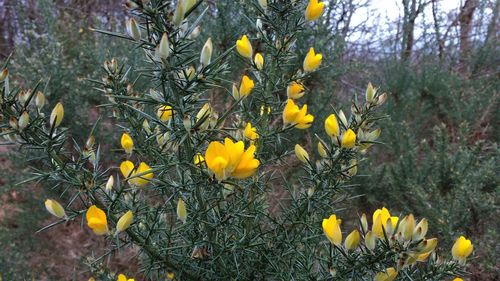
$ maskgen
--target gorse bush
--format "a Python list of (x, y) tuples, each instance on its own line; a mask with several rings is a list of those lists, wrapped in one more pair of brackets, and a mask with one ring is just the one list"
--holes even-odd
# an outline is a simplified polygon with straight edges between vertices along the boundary
[[(332, 108), (325, 120), (318, 120), (302, 101), (303, 96), (315, 95), (304, 86), (311, 74), (328, 65), (328, 61), (315, 46), (299, 51), (294, 42), (310, 29), (323, 13), (326, 3), (315, 1), (252, 1), (247, 18), (256, 23), (253, 30), (243, 30), (230, 48), (220, 51), (209, 37), (200, 39), (204, 44), (200, 49), (195, 42), (201, 33), (199, 24), (208, 10), (201, 1), (187, 0), (174, 2), (152, 1), (128, 1), (127, 5), (134, 17), (126, 21), (127, 33), (102, 32), (134, 42), (143, 52), (147, 65), (134, 71), (115, 58), (104, 62), (102, 79), (93, 81), (108, 102), (102, 106), (116, 122), (116, 148), (121, 145), (122, 152), (114, 167), (106, 167), (100, 159), (108, 154), (99, 143), (97, 123), (84, 144), (69, 140), (63, 103), (57, 103), (48, 113), (44, 96), (37, 83), (28, 91), (10, 87), (6, 64), (1, 76), (2, 135), (11, 142), (44, 152), (45, 157), (38, 159), (47, 168), (35, 170), (32, 180), (46, 182), (70, 198), (61, 205), (60, 200), (46, 199), (45, 206), (58, 220), (46, 227), (52, 227), (69, 220), (83, 219), (86, 226), (109, 242), (105, 253), (89, 261), (95, 280), (129, 280), (139, 272), (111, 273), (102, 261), (107, 255), (120, 255), (122, 247), (138, 246), (142, 274), (153, 280), (305, 280), (309, 279), (354, 280), (441, 280), (462, 275), (466, 260), (474, 251), (471, 241), (460, 235), (451, 249), (437, 250), (437, 238), (427, 237), (428, 220), (411, 215), (393, 216), (386, 207), (375, 210), (370, 224), (365, 214), (361, 215), (358, 223), (342, 223), (336, 204), (344, 200), (340, 195), (342, 189), (357, 172), (359, 161), (376, 142), (381, 132), (376, 122), (386, 116), (376, 112), (388, 96), (369, 84), (365, 92), (352, 100), (350, 112)], [(324, 131), (314, 136), (316, 154), (307, 146), (296, 142), (315, 121), (324, 125)], [(241, 59), (244, 69), (234, 69), (228, 60), (232, 55)], [(227, 81), (228, 72), (242, 73), (236, 81)], [(275, 198), (274, 187), (282, 188), (286, 196)], [(289, 173), (290, 163), (301, 168), (299, 173)], [(220, 103), (219, 95), (229, 102)]]

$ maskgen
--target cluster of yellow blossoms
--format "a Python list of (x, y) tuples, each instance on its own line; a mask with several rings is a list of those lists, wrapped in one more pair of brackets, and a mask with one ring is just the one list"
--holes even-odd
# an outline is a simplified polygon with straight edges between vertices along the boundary
[[(406, 216), (400, 220), (398, 216), (391, 216), (389, 210), (384, 207), (375, 211), (372, 216), (372, 226), (370, 230), (366, 215), (364, 213), (360, 219), (360, 230), (356, 229), (351, 232), (345, 239), (343, 248), (348, 251), (355, 251), (359, 246), (363, 237), (364, 239), (364, 245), (369, 251), (374, 251), (377, 244), (377, 240), (387, 241), (391, 247), (397, 245), (399, 246), (393, 249), (401, 249), (401, 244), (406, 254), (403, 259), (399, 259), (396, 268), (391, 267), (382, 272), (377, 273), (374, 278), (375, 281), (390, 281), (395, 279), (399, 270), (412, 265), (420, 261), (425, 261), (436, 248), (438, 242), (437, 238), (426, 239), (426, 235), (428, 230), (428, 222), (425, 218), (416, 223), (414, 216), (411, 214)], [(334, 213), (330, 217), (323, 219), (322, 224), (323, 232), (332, 245), (342, 248), (342, 241), (341, 220), (337, 218)], [(473, 250), (472, 242), (461, 235), (454, 244), (451, 251), (454, 259), (463, 265)]]

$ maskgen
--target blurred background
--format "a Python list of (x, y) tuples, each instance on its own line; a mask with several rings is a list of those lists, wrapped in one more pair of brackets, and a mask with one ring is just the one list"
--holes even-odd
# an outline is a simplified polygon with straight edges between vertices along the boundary
[[(331, 112), (325, 105), (348, 111), (353, 94), (362, 96), (369, 81), (390, 95), (383, 109), (390, 117), (382, 122), (381, 145), (374, 148), (360, 164), (354, 183), (345, 188), (349, 209), (352, 216), (384, 206), (396, 212), (413, 212), (416, 216), (428, 218), (434, 235), (440, 238), (441, 248), (448, 249), (459, 234), (464, 234), (474, 242), (474, 256), (468, 269), (471, 273), (469, 280), (499, 280), (499, 190), (498, 107), (500, 88), (499, 0), (325, 0), (327, 8), (317, 27), (305, 30), (296, 43), (297, 65), (302, 61), (305, 51), (310, 45), (323, 54), (324, 68), (306, 83), (309, 91), (305, 98), (317, 120), (306, 136), (301, 136), (309, 151), (313, 150), (314, 133), (323, 131), (322, 121)], [(74, 128), (72, 136), (77, 143), (83, 143), (100, 113), (99, 104), (106, 101), (87, 79), (100, 79), (103, 61), (115, 56), (121, 64), (142, 67), (144, 55), (125, 40), (92, 32), (90, 27), (125, 33), (124, 23), (128, 15), (123, 0), (0, 0), (0, 63), (10, 57), (9, 68), (13, 85), (28, 88), (40, 80), (51, 106), (62, 99), (66, 109), (65, 124)], [(0, 146), (0, 277), (6, 280), (84, 280), (89, 277), (86, 257), (98, 256), (103, 241), (90, 234), (78, 221), (37, 233), (36, 231), (53, 221), (44, 211), (43, 200), (55, 194), (41, 184), (18, 184), (29, 176), (25, 158), (16, 153), (17, 146)], [(240, 1), (206, 0), (209, 12), (201, 24), (202, 30), (197, 43), (200, 47), (208, 36), (212, 37), (216, 51), (220, 53), (232, 46), (241, 33), (254, 29), (254, 21), (246, 16), (251, 9), (250, 0)], [(130, 253), (106, 262), (112, 269), (132, 271), (136, 266), (135, 250), (130, 248)], [(100, 130), (98, 139), (110, 153), (103, 158), (111, 163), (113, 156), (112, 148), (119, 145), (111, 130)], [(232, 64), (236, 70), (241, 62), (234, 56)], [(228, 80), (235, 80), (240, 74), (230, 72)], [(212, 99), (225, 100), (213, 92)]]

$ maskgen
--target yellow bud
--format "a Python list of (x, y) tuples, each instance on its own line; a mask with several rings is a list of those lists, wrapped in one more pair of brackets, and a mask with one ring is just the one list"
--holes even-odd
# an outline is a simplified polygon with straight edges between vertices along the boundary
[(117, 225), (116, 234), (118, 234), (120, 232), (124, 231), (129, 228), (133, 221), (133, 215), (132, 211), (128, 210), (125, 214), (121, 216), (117, 223)]
[(167, 272), (166, 279), (170, 281), (170, 280), (174, 280), (175, 276), (174, 272)]
[(261, 55), (263, 54), (257, 53), (254, 58), (254, 62), (257, 69), (258, 70), (262, 70), (264, 65), (264, 57)]
[(331, 137), (335, 137), (339, 136), (339, 131), (340, 133), (339, 127), (336, 116), (334, 114), (330, 114), (325, 120), (324, 127), (327, 134), (328, 135)]
[(64, 108), (63, 106), (59, 101), (53, 109), (51, 113), (50, 120), (50, 125), (54, 127), (58, 127), (61, 123), (64, 117)]
[(318, 152), (321, 157), (325, 158), (329, 155), (328, 154), (323, 144), (321, 143), (323, 142), (318, 142), (317, 147)]
[(132, 18), (131, 18), (126, 21), (126, 30), (128, 35), (135, 40), (138, 41), (141, 39), (141, 32), (138, 23)]
[(415, 229), (415, 220), (413, 214), (411, 214), (406, 217), (405, 222), (402, 229), (403, 233), (403, 236), (404, 240), (409, 241), (412, 239), (413, 233)]
[(360, 235), (358, 231), (359, 230), (354, 230), (346, 237), (345, 242), (345, 248), (348, 250), (353, 250), (358, 247), (360, 240)]
[(341, 145), (343, 148), (347, 148), (349, 149), (354, 147), (356, 142), (356, 135), (353, 130), (349, 129), (344, 133), (344, 134), (341, 141)]
[(368, 231), (365, 236), (365, 243), (366, 247), (370, 250), (374, 250), (376, 246), (376, 238), (371, 231)]
[(193, 156), (193, 161), (196, 166), (198, 166), (202, 165), (202, 164), (205, 160), (201, 153), (196, 153), (194, 157)]
[(132, 138), (131, 138), (129, 134), (125, 133), (123, 133), (121, 139), (121, 145), (127, 154), (131, 154), (134, 148), (134, 143)]
[(168, 105), (164, 105), (157, 110), (157, 116), (161, 121), (165, 122), (169, 121), (172, 117), (174, 113), (174, 111), (172, 107)]
[(185, 7), (183, 3), (184, 1), (179, 0), (177, 3), (176, 8), (174, 12), (173, 19), (175, 26), (180, 26), (184, 18), (185, 11), (184, 9)]
[(452, 248), (452, 254), (454, 259), (460, 261), (461, 263), (465, 263), (467, 257), (473, 252), (473, 248), (474, 248), (470, 240), (465, 238), (464, 236), (460, 236), (455, 242)]
[(213, 47), (211, 38), (209, 37), (203, 47), (202, 50), (200, 57), (200, 63), (204, 66), (206, 66), (210, 64), (212, 55)]
[(297, 157), (300, 161), (304, 163), (308, 163), (309, 159), (309, 156), (307, 152), (303, 147), (298, 144), (296, 144), (295, 147), (295, 153)]
[(372, 85), (373, 84), (369, 83), (368, 84), (365, 96), (366, 96), (366, 101), (370, 103), (372, 102), (374, 98), (375, 90)]
[(304, 60), (303, 64), (303, 68), (305, 72), (311, 72), (315, 70), (319, 67), (322, 62), (322, 54), (316, 54), (314, 50), (315, 49), (311, 47)]
[(362, 231), (365, 232), (368, 230), (368, 224), (367, 217), (365, 213), (363, 213), (360, 219), (361, 227), (362, 227)]
[(332, 244), (334, 244), (338, 246), (340, 246), (342, 241), (342, 235), (340, 227), (340, 223), (338, 219), (337, 221), (336, 215), (332, 214), (328, 219), (323, 219), (322, 224), (322, 226), (324, 233)]
[(187, 212), (185, 202), (181, 199), (183, 198), (179, 198), (178, 200), (177, 207), (177, 216), (179, 220), (180, 220), (184, 223), (186, 223), (187, 217)]
[(250, 59), (252, 58), (253, 50), (252, 46), (247, 36), (245, 35), (244, 34), (241, 38), (236, 41), (236, 48), (238, 53), (242, 56)]
[(61, 204), (56, 201), (51, 199), (47, 199), (45, 202), (45, 206), (48, 212), (55, 216), (59, 218), (63, 218), (67, 216), (66, 215), (64, 209), (61, 205)]
[(395, 268), (391, 267), (392, 268), (387, 268), (385, 271), (377, 273), (374, 278), (374, 281), (391, 281), (395, 279), (397, 277), (398, 273)]
[(324, 3), (322, 2), (318, 2), (318, 0), (310, 0), (307, 7), (306, 6), (305, 17), (307, 21), (313, 21), (319, 18), (323, 14), (324, 10)]
[(249, 95), (253, 89), (254, 87), (254, 81), (250, 79), (247, 75), (243, 75), (240, 85), (239, 94), (241, 97), (245, 97)]
[(259, 5), (260, 5), (263, 10), (266, 10), (267, 8), (268, 3), (267, 0), (258, 0)]

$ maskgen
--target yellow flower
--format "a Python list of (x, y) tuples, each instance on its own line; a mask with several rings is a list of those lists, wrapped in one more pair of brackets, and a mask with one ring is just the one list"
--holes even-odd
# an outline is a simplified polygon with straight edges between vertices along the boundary
[(306, 20), (311, 21), (313, 21), (319, 18), (323, 14), (324, 10), (324, 3), (322, 2), (318, 2), (318, 0), (310, 0), (305, 12), (305, 16)]
[(391, 267), (392, 268), (387, 268), (385, 271), (377, 273), (374, 278), (374, 281), (390, 281), (394, 280), (397, 276), (398, 273), (395, 268)]
[(58, 102), (51, 112), (50, 121), (50, 125), (54, 127), (58, 127), (61, 123), (64, 117), (64, 108), (62, 104), (62, 103)]
[(196, 153), (194, 157), (193, 156), (193, 161), (196, 166), (200, 166), (205, 160), (201, 153)]
[(235, 143), (229, 138), (225, 138), (224, 144), (217, 141), (214, 141), (210, 143), (205, 153), (205, 160), (210, 171), (214, 173), (216, 178), (220, 181), (229, 177), (233, 177), (239, 179), (243, 179), (253, 175), (256, 171), (260, 164), (259, 160), (255, 159), (254, 156), (256, 148), (254, 145), (250, 145), (246, 151), (244, 148), (244, 144), (241, 140)]
[(174, 280), (175, 276), (174, 272), (167, 272), (166, 278), (168, 279), (166, 280)]
[(179, 198), (178, 200), (177, 207), (177, 217), (184, 223), (186, 223), (187, 217), (187, 211), (185, 203), (182, 199), (183, 198)]
[(120, 232), (124, 231), (130, 226), (133, 221), (133, 215), (132, 211), (128, 210), (125, 214), (121, 216), (117, 223), (117, 227), (116, 232), (118, 234)]
[(385, 228), (387, 221), (392, 218), (391, 217), (389, 210), (384, 207), (381, 209), (377, 209), (373, 214), (373, 220), (372, 231), (375, 236), (379, 238), (383, 238), (384, 236), (384, 232), (383, 227)]
[(262, 70), (264, 65), (264, 58), (261, 53), (256, 53), (255, 57), (254, 58), (254, 63), (257, 69), (258, 70)]
[(335, 137), (339, 136), (339, 127), (337, 119), (335, 115), (334, 114), (330, 114), (325, 120), (324, 127), (327, 134), (328, 135), (331, 137)]
[(61, 205), (61, 204), (56, 201), (51, 199), (47, 199), (45, 202), (45, 206), (48, 212), (55, 216), (59, 218), (62, 218), (66, 216), (64, 209)]
[(292, 99), (288, 99), (285, 107), (283, 113), (283, 121), (285, 125), (289, 124), (293, 124), (296, 128), (301, 129), (305, 129), (309, 128), (314, 120), (314, 118), (311, 114), (307, 114), (307, 104), (303, 105), (303, 107), (299, 109)]
[(134, 144), (133, 140), (128, 133), (123, 133), (121, 139), (121, 145), (123, 149), (124, 149), (126, 153), (131, 154), (134, 148)]
[(348, 250), (353, 250), (358, 247), (360, 240), (360, 235), (358, 231), (359, 230), (354, 230), (346, 237), (345, 242), (345, 248)]
[(458, 278), (453, 279), (453, 281), (463, 281), (463, 279), (461, 278), (456, 277)]
[(169, 121), (172, 117), (174, 113), (174, 111), (171, 106), (167, 105), (164, 105), (157, 110), (157, 116), (161, 121), (165, 122)]
[(251, 59), (252, 57), (253, 51), (252, 46), (247, 36), (245, 35), (243, 35), (240, 39), (236, 41), (236, 48), (239, 54), (244, 57)]
[(131, 180), (133, 180), (134, 185), (141, 187), (149, 183), (150, 180), (154, 177), (154, 173), (145, 173), (151, 170), (150, 166), (143, 162), (141, 162), (136, 170), (136, 171), (133, 176), (141, 175)]
[(324, 233), (331, 243), (340, 246), (342, 242), (342, 235), (340, 227), (340, 224), (336, 217), (337, 216), (333, 214), (327, 219), (323, 219), (322, 224), (323, 229)]
[(248, 139), (249, 140), (254, 141), (258, 139), (259, 138), (259, 134), (257, 132), (256, 128), (251, 126), (253, 125), (249, 122), (248, 121), (244, 130), (244, 137)]
[(136, 281), (132, 278), (128, 279), (124, 274), (119, 274), (117, 280), (118, 281)]
[(245, 97), (249, 95), (254, 87), (254, 81), (250, 79), (247, 75), (243, 75), (240, 85), (239, 94), (240, 97)]
[(323, 142), (318, 142), (317, 147), (318, 152), (321, 157), (326, 158), (328, 155), (326, 149), (322, 143)]
[(294, 149), (296, 157), (302, 162), (304, 163), (308, 163), (309, 159), (309, 156), (307, 152), (303, 147), (298, 144), (296, 144)]
[(304, 86), (300, 83), (293, 81), (287, 87), (287, 95), (289, 99), (297, 99), (301, 98), (304, 94), (305, 93), (304, 88)]
[(460, 236), (455, 242), (452, 248), (452, 252), (453, 258), (461, 262), (465, 262), (467, 257), (471, 254), (473, 250), (473, 246), (470, 240), (465, 238), (464, 236)]
[(139, 187), (146, 185), (154, 177), (153, 173), (142, 174), (151, 170), (151, 168), (145, 163), (142, 161), (136, 169), (132, 161), (127, 160), (120, 163), (120, 170), (122, 174), (125, 179), (133, 178), (129, 180), (130, 183)]
[(341, 146), (344, 148), (349, 148), (349, 149), (354, 147), (356, 142), (356, 134), (352, 129), (348, 129), (344, 134), (341, 141)]
[(126, 160), (127, 161), (123, 161), (120, 165), (120, 170), (122, 174), (125, 179), (126, 179), (133, 175), (132, 174), (134, 169), (134, 165), (132, 161)]
[(94, 205), (90, 206), (86, 213), (86, 218), (88, 226), (88, 227), (92, 229), (95, 234), (99, 235), (103, 235), (108, 233), (107, 218), (105, 212)]
[(311, 72), (317, 69), (320, 65), (322, 61), (322, 54), (315, 54), (314, 48), (311, 47), (304, 60), (303, 64), (303, 68), (305, 72)]

